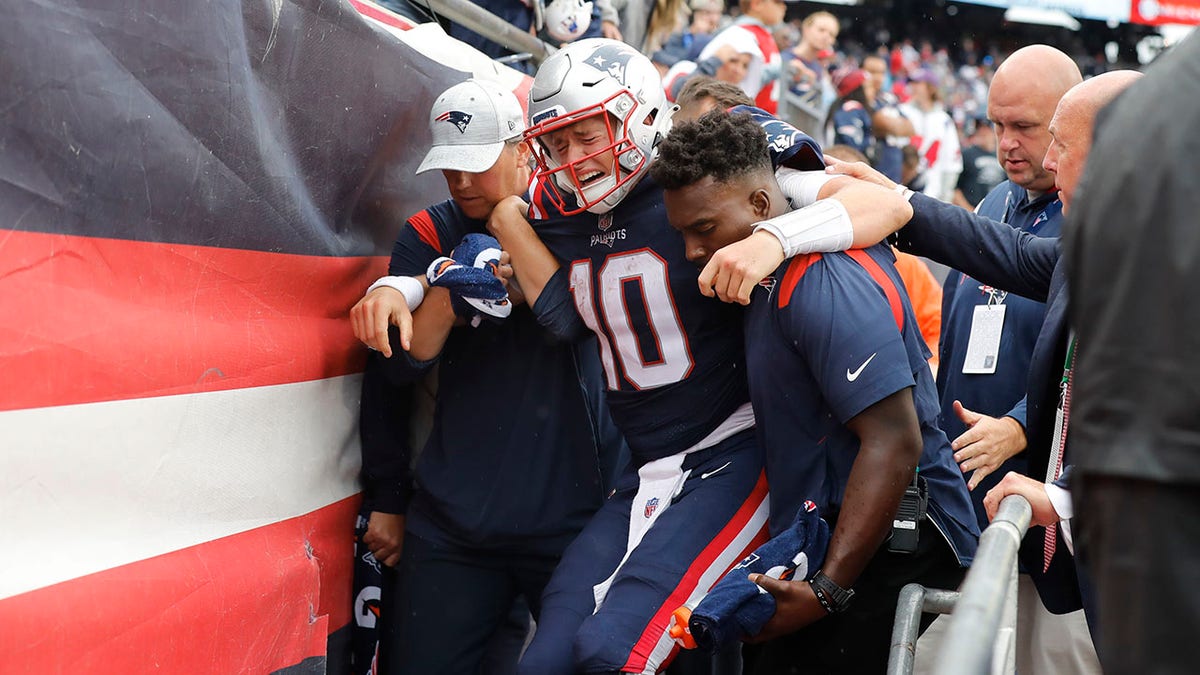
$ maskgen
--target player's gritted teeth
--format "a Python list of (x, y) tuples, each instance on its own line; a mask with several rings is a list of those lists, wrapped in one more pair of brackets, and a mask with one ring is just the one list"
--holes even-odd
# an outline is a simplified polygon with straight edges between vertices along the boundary
[(606, 175), (605, 172), (593, 170), (581, 173), (579, 176), (580, 186), (586, 186), (596, 181), (601, 179)]

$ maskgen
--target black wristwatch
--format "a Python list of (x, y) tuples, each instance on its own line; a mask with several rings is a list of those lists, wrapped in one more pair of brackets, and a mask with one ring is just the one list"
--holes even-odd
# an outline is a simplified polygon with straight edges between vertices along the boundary
[(853, 589), (844, 589), (826, 576), (820, 570), (810, 581), (810, 585), (815, 595), (826, 611), (831, 614), (838, 614), (847, 610), (855, 594)]

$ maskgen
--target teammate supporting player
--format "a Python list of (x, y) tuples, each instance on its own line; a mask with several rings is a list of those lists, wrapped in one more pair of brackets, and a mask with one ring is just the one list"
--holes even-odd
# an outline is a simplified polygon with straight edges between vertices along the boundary
[[(938, 405), (926, 347), (889, 247), (879, 245), (847, 253), (802, 255), (784, 263), (755, 290), (745, 319), (748, 377), (771, 489), (771, 535), (784, 531), (806, 499), (815, 501), (834, 529), (823, 568), (810, 582), (785, 582), (765, 577), (755, 580), (776, 597), (779, 609), (758, 639), (784, 637), (766, 644), (756, 672), (879, 673), (886, 668), (899, 589), (909, 582), (947, 589), (957, 588), (974, 553), (978, 532), (968, 495), (945, 435), (936, 427)], [(702, 266), (716, 249), (750, 236), (756, 223), (791, 211), (775, 177), (760, 126), (749, 115), (711, 111), (695, 122), (678, 126), (664, 142), (651, 175), (662, 185), (670, 222), (682, 235), (691, 261)], [(907, 486), (916, 486), (910, 510), (899, 508)]]
[[(539, 70), (530, 93), (531, 128), (527, 135), (539, 151), (543, 174), (528, 208), (537, 230), (530, 227), (522, 200), (505, 200), (494, 210), (488, 226), (511, 255), (516, 276), (542, 322), (567, 336), (587, 328), (598, 336), (610, 408), (630, 447), (637, 475), (629, 475), (568, 551), (546, 591), (540, 628), (521, 665), (526, 673), (658, 672), (676, 651), (667, 631), (673, 609), (701, 597), (724, 570), (747, 552), (765, 535), (766, 492), (746, 383), (739, 310), (700, 295), (695, 270), (687, 261), (682, 240), (666, 221), (661, 189), (644, 175), (672, 121), (654, 65), (627, 45), (603, 39), (576, 42), (548, 59)], [(851, 218), (904, 220), (908, 205), (895, 194), (858, 181), (833, 180), (819, 172), (797, 179), (809, 202), (836, 194), (803, 210), (811, 231)], [(801, 138), (798, 132), (773, 139), (784, 149)], [(754, 236), (774, 238), (769, 228)]]

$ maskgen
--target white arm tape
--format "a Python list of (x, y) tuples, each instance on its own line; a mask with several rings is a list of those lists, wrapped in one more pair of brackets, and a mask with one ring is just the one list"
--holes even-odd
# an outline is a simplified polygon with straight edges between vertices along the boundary
[(825, 173), (824, 171), (804, 171), (783, 167), (776, 172), (776, 177), (782, 192), (790, 201), (793, 208), (799, 208), (813, 204), (818, 200), (819, 191), (824, 185), (839, 176)]
[(780, 241), (786, 258), (816, 252), (834, 252), (849, 249), (853, 242), (853, 231), (849, 215), (844, 205), (834, 199), (823, 199), (801, 209), (792, 211), (754, 225), (754, 231), (767, 230)]
[(420, 281), (412, 277), (400, 276), (384, 276), (373, 283), (367, 290), (368, 294), (377, 288), (388, 287), (397, 290), (404, 296), (410, 312), (415, 312), (423, 300), (425, 291)]

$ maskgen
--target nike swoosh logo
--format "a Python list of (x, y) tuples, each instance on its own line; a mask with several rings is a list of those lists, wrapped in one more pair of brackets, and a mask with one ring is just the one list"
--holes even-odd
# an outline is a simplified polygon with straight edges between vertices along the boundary
[(846, 377), (849, 382), (854, 382), (878, 353), (874, 353), (856, 369), (852, 371), (847, 369)]
[(732, 462), (730, 461), (719, 467), (709, 472), (702, 473), (700, 477), (702, 481), (703, 480), (721, 471), (730, 466)]

